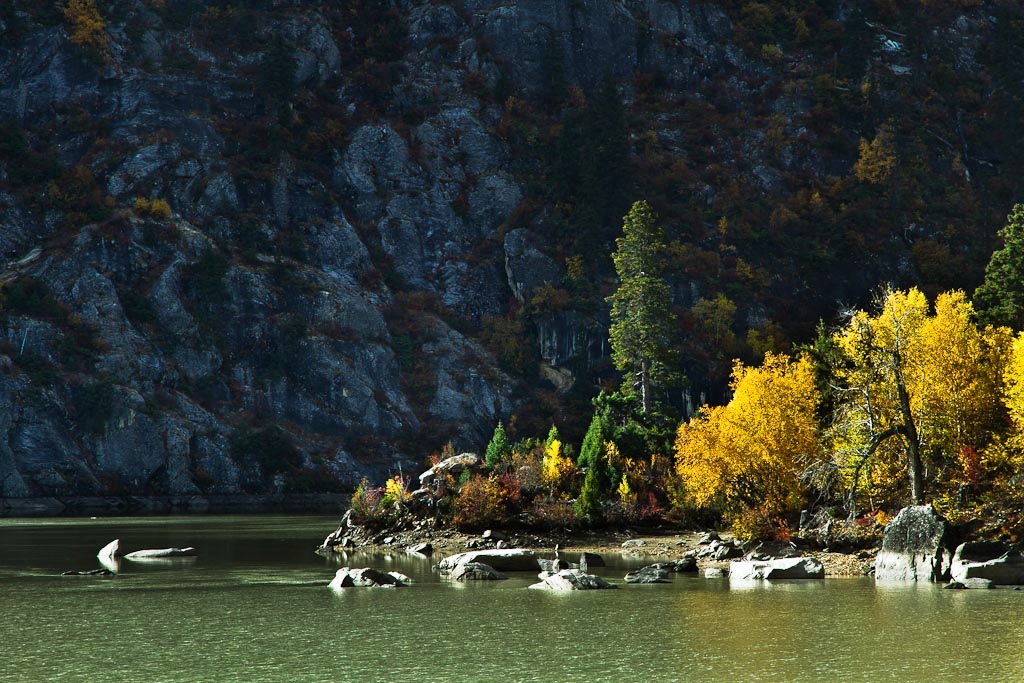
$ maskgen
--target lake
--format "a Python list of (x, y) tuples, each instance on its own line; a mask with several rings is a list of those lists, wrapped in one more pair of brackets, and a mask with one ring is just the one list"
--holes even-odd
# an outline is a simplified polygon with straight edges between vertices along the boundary
[[(679, 576), (667, 585), (629, 586), (622, 583), (624, 572), (652, 560), (605, 556), (611, 567), (591, 570), (622, 586), (621, 590), (555, 594), (525, 589), (536, 577), (516, 574), (508, 581), (464, 585), (445, 582), (431, 571), (432, 562), (403, 554), (350, 554), (344, 564), (400, 570), (418, 583), (398, 590), (351, 589), (335, 592), (325, 587), (340, 564), (315, 555), (313, 549), (336, 525), (337, 517), (263, 515), (81, 519), (0, 519), (0, 679), (6, 683), (131, 681), (158, 682), (451, 682), (858, 681), (1024, 681), (1024, 590), (948, 591), (932, 585), (877, 587), (870, 578), (736, 585), (726, 580)], [(118, 536), (126, 550), (192, 545), (200, 556), (164, 563), (122, 562), (117, 577), (60, 577), (61, 571), (99, 568), (96, 550)]]

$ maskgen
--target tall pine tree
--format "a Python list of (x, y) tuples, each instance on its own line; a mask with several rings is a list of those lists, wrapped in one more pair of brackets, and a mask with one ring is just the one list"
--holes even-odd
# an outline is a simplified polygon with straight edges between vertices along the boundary
[(1008, 224), (998, 232), (1004, 241), (1004, 246), (993, 253), (987, 266), (983, 283), (974, 293), (973, 300), (980, 323), (1009, 326), (1016, 331), (1024, 330), (1024, 204), (1017, 203), (1008, 216)]
[(611, 304), (611, 326), (609, 331), (613, 361), (617, 369), (625, 373), (625, 387), (638, 391), (642, 412), (648, 413), (653, 405), (653, 388), (670, 386), (679, 382), (678, 359), (672, 345), (675, 329), (669, 288), (661, 273), (661, 254), (665, 249), (663, 232), (646, 200), (635, 202), (624, 220), (622, 237), (616, 240), (617, 247), (613, 259), (620, 282), (616, 291), (607, 299)]

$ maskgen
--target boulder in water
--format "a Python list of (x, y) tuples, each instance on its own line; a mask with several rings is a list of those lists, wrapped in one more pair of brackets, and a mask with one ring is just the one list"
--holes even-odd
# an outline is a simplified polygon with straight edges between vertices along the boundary
[(931, 505), (905, 507), (885, 527), (882, 546), (875, 560), (875, 577), (877, 581), (946, 581), (949, 577), (951, 560), (953, 555), (953, 546), (948, 522), (936, 512)]
[(669, 583), (668, 574), (668, 569), (661, 565), (650, 565), (628, 573), (624, 577), (625, 582), (631, 584), (640, 584)]
[(730, 563), (729, 578), (735, 580), (771, 580), (794, 579), (824, 579), (824, 568), (820, 561), (813, 558), (803, 557), (797, 558), (783, 558), (764, 561), (751, 560), (745, 561), (734, 561)]
[(344, 567), (336, 571), (335, 577), (329, 584), (329, 588), (336, 589), (355, 587), (398, 587), (406, 585), (396, 575), (372, 568), (354, 568)]
[(565, 569), (556, 573), (542, 572), (538, 575), (541, 581), (530, 586), (531, 589), (557, 591), (589, 590), (604, 589), (614, 589), (618, 587), (595, 575), (588, 574), (578, 569)]
[(466, 562), (456, 566), (449, 575), (452, 580), (461, 581), (486, 580), (504, 580), (508, 578), (507, 576), (486, 564), (479, 562)]
[(183, 548), (146, 549), (132, 552), (124, 556), (126, 559), (133, 560), (162, 559), (186, 557), (195, 557), (197, 554), (195, 547), (187, 547)]
[(71, 570), (62, 572), (62, 576), (103, 576), (105, 577), (114, 576), (116, 573), (106, 568), (101, 568), (99, 569), (87, 570), (83, 571)]
[(1024, 556), (1018, 551), (1007, 548), (1004, 544), (997, 542), (966, 542), (957, 547), (951, 565), (951, 579), (965, 584), (969, 579), (986, 579), (997, 585), (1024, 585)]
[(449, 573), (460, 564), (470, 562), (482, 562), (501, 572), (510, 571), (534, 571), (538, 566), (537, 559), (534, 551), (527, 549), (491, 549), (465, 552), (450, 556), (443, 559), (438, 563), (438, 571), (443, 574)]
[(123, 555), (120, 539), (115, 539), (99, 550), (96, 557), (103, 558), (112, 559), (120, 557)]

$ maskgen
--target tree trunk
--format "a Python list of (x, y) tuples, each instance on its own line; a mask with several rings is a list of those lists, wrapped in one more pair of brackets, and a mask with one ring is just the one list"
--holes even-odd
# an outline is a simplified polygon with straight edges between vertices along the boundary
[(646, 414), (648, 412), (650, 397), (649, 362), (647, 358), (641, 359), (641, 367), (639, 380), (640, 384), (641, 404), (641, 411)]
[(894, 356), (896, 372), (895, 376), (903, 423), (900, 430), (907, 443), (907, 462), (912, 504), (917, 505), (923, 504), (925, 492), (919, 437), (911, 409), (909, 394), (906, 385), (901, 369), (899, 353), (895, 351)]

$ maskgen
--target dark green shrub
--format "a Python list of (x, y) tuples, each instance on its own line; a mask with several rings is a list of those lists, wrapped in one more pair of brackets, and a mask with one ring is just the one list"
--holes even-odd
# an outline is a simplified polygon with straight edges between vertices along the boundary
[(105, 379), (93, 383), (82, 385), (75, 390), (73, 397), (73, 404), (76, 422), (81, 429), (88, 433), (95, 434), (103, 433), (114, 414), (116, 394), (114, 384), (109, 380)]
[(230, 437), (231, 453), (237, 460), (250, 460), (259, 464), (264, 476), (268, 478), (277, 473), (286, 472), (301, 466), (301, 456), (287, 432), (278, 425), (268, 425), (255, 430), (244, 426), (235, 430)]

